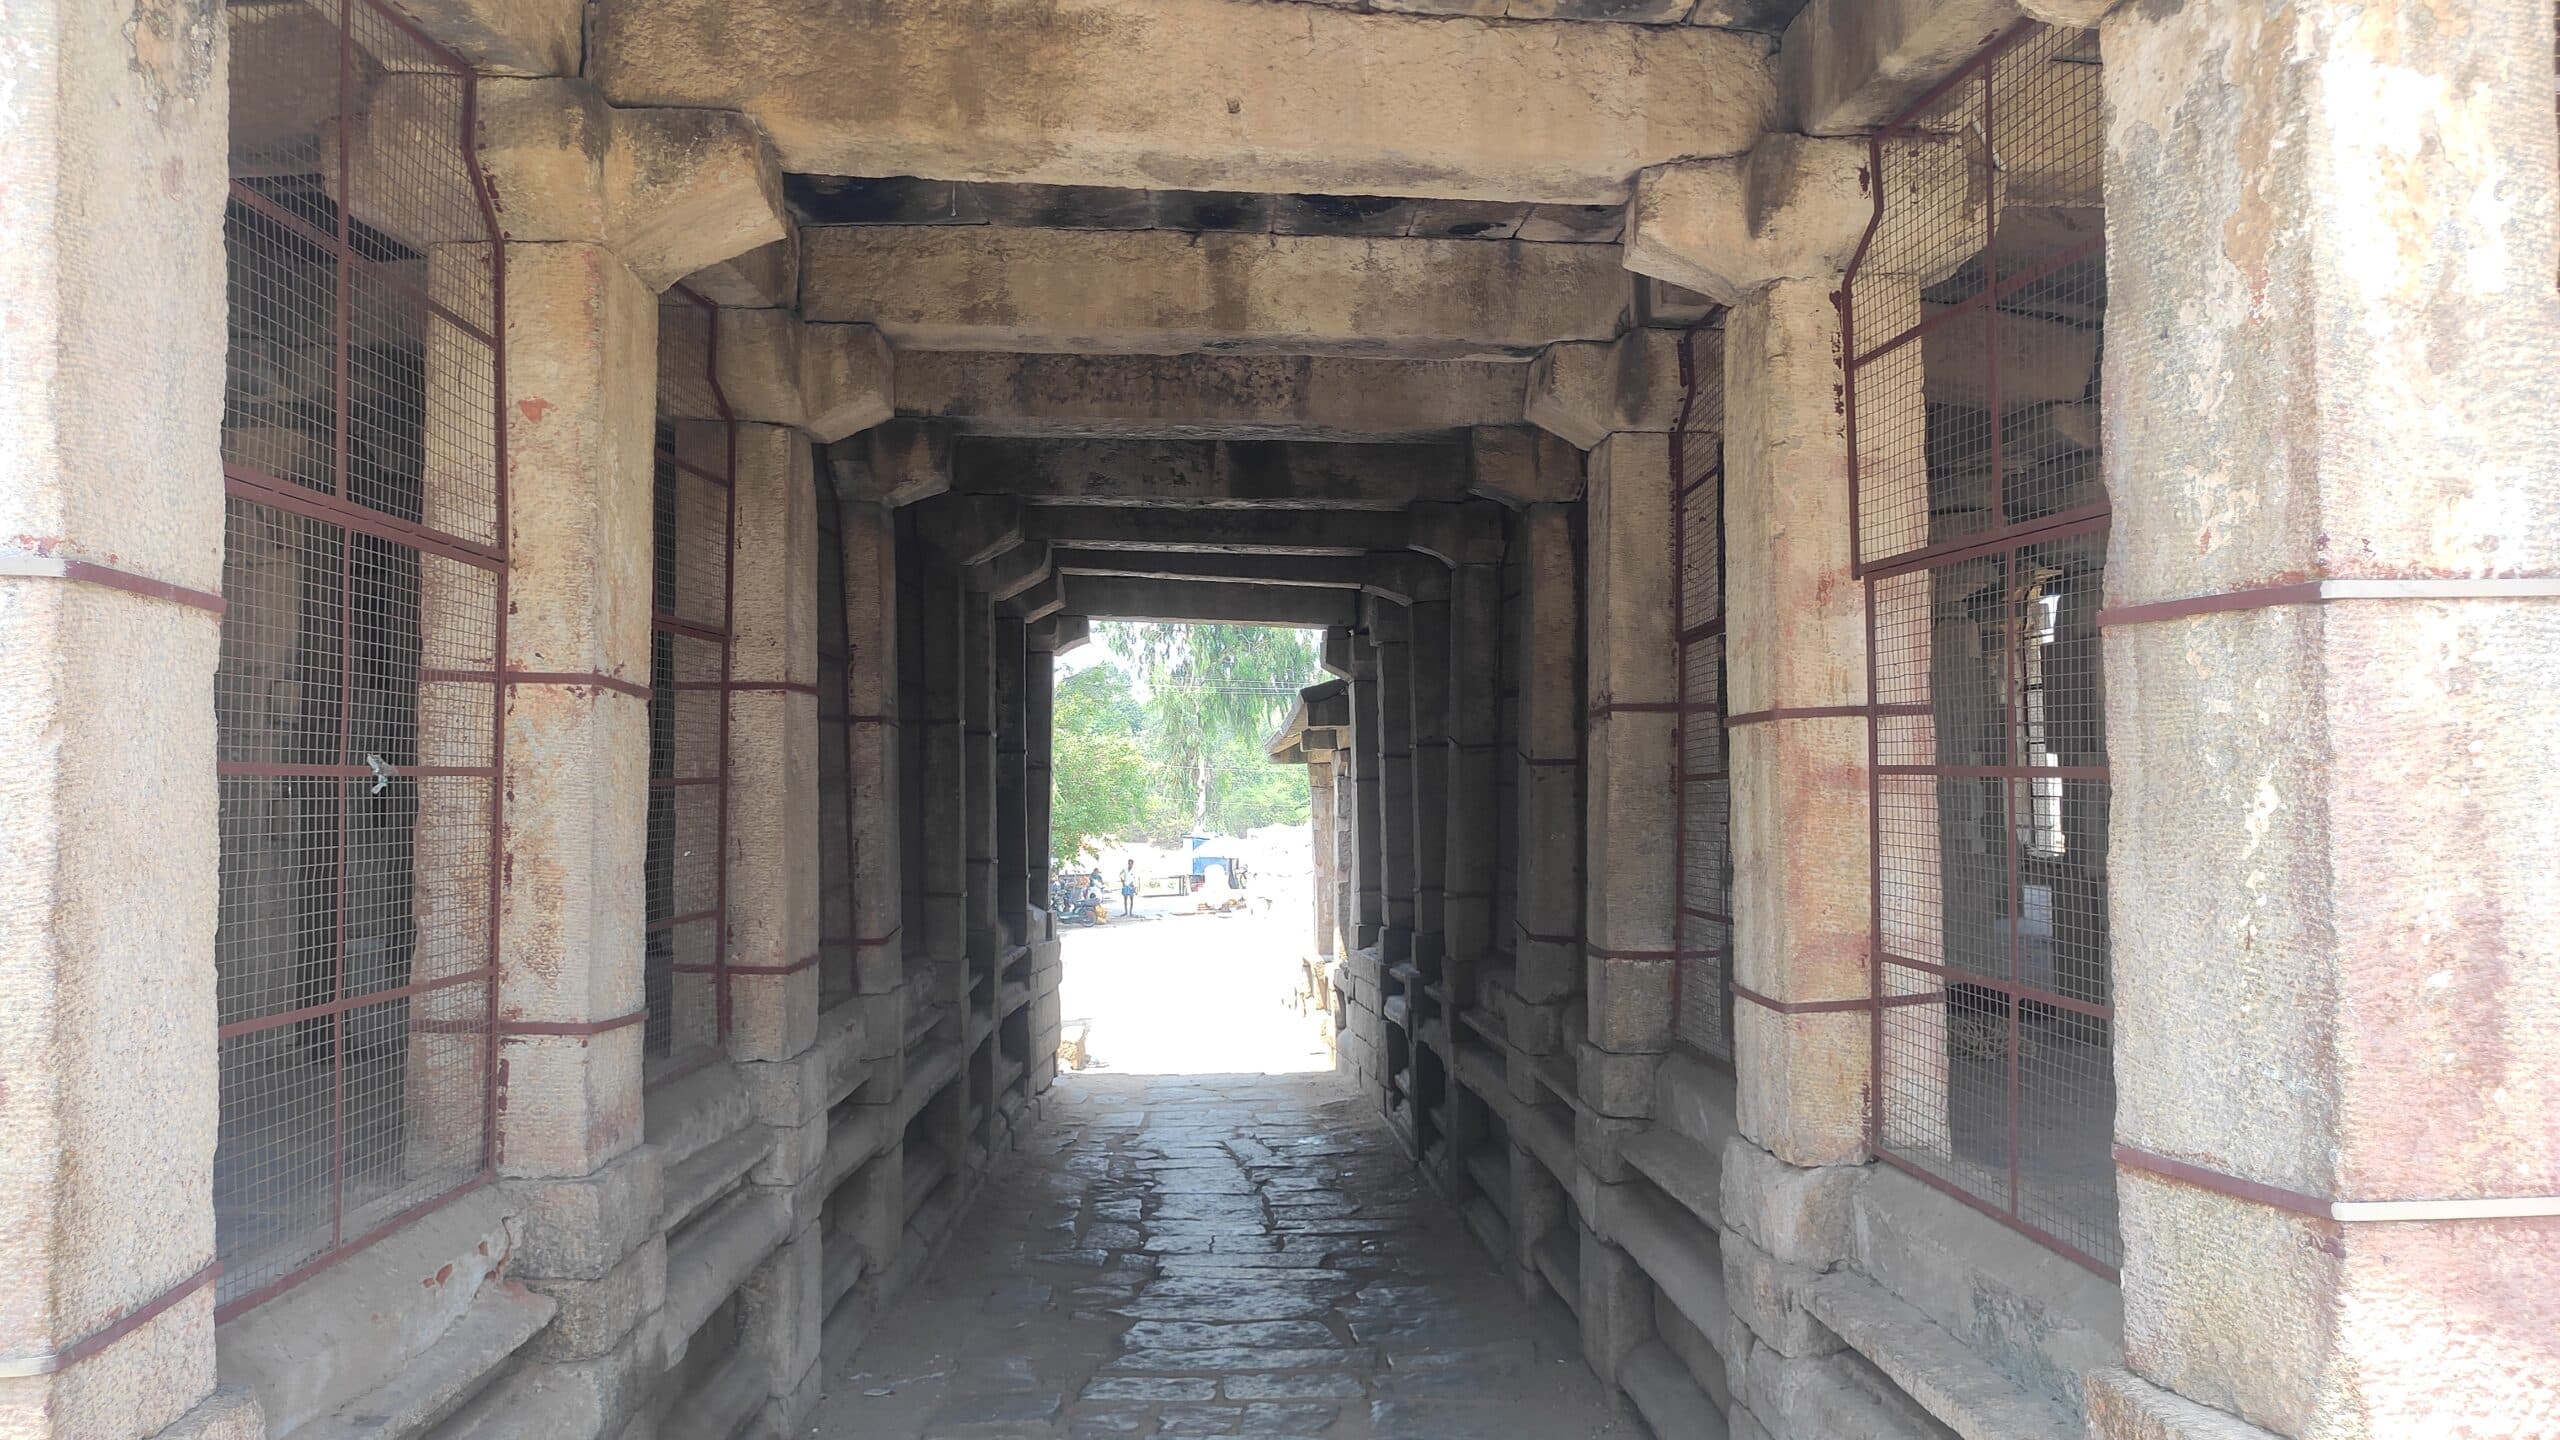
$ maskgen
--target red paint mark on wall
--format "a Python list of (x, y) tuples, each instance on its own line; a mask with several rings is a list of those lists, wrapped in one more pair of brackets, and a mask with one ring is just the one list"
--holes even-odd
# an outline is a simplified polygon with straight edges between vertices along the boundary
[(530, 422), (540, 423), (545, 414), (555, 406), (546, 399), (539, 397), (532, 397), (518, 402), (518, 408)]

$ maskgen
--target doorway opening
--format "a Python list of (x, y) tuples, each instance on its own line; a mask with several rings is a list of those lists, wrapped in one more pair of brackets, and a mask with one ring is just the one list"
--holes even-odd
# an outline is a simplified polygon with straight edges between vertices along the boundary
[(1310, 794), (1305, 767), (1271, 764), (1265, 745), (1307, 686), (1321, 682), (1320, 631), (1280, 625), (1096, 622), (1091, 645), (1059, 657), (1054, 702), (1051, 900), (1063, 942), (1061, 1070), (1069, 1074), (1285, 1074), (1332, 1069), (1322, 1017), (1306, 1003), (1316, 949)]

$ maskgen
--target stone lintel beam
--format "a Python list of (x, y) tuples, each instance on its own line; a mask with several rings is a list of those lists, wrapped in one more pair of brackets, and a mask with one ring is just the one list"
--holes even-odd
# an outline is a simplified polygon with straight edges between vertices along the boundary
[(1024, 543), (1022, 507), (1010, 497), (947, 495), (937, 497), (918, 511), (918, 530), (928, 547), (963, 567), (983, 565)]
[(1327, 510), (1252, 511), (1234, 508), (1087, 506), (1033, 506), (1024, 513), (1027, 534), (1057, 545), (1088, 549), (1290, 553), (1310, 555), (1358, 555), (1366, 552), (1402, 550), (1409, 542), (1409, 524), (1403, 513)]
[[(1531, 423), (1584, 451), (1597, 446), (1608, 434), (1626, 432), (1669, 432), (1679, 425), (1686, 393), (1681, 380), (1681, 330), (1634, 328), (1610, 343), (1570, 342), (1548, 347), (1531, 366), (1524, 412)], [(1703, 367), (1720, 365), (1721, 346), (1697, 346), (1695, 362)], [(1700, 393), (1720, 391), (1721, 372), (1719, 367), (1700, 374)]]
[(1583, 488), (1583, 458), (1570, 443), (1531, 424), (1478, 428), (1470, 433), (1470, 490), (1477, 495), (1515, 507), (1538, 503), (1563, 503), (1579, 498)]
[(968, 8), (933, 0), (878, 0), (850, 24), (834, 0), (604, 0), (595, 13), (592, 73), (617, 104), (744, 109), (759, 120), (794, 172), (1113, 186), (1444, 197), (1583, 204), (1617, 203), (1632, 171), (1678, 157), (1739, 153), (1768, 125), (1777, 85), (1763, 38), (1702, 27), (1574, 24), (1533, 25), (1215, 0), (1003, 0)]
[(811, 320), (876, 324), (901, 350), (1173, 354), (1201, 350), (1453, 360), (1529, 358), (1558, 340), (1613, 338), (1632, 309), (1632, 288), (1615, 246), (1480, 240), (1087, 231), (979, 226), (833, 226), (803, 233), (803, 313)]
[(1321, 356), (1055, 354), (909, 350), (897, 356), (897, 410), (901, 415), (946, 420), (962, 433), (1030, 438), (1359, 440), (1447, 438), (1479, 425), (1512, 425), (1522, 413), (1527, 370), (1514, 362), (1369, 359)]
[(1053, 571), (1051, 548), (1042, 541), (1014, 545), (972, 568), (971, 584), (999, 602), (1010, 600), (1047, 578)]
[(840, 493), (845, 499), (901, 506), (947, 493), (952, 483), (952, 433), (942, 422), (894, 419), (830, 445), (826, 457)]
[(1409, 508), (1410, 547), (1448, 566), (1500, 563), (1505, 547), (1501, 508), (1488, 500), (1453, 503), (1418, 503)]
[[(788, 235), (780, 175), (773, 153), (747, 116), (711, 109), (613, 108), (593, 86), (582, 80), (482, 78), (478, 86), (481, 156), (511, 242), (580, 241), (605, 245), (653, 289), (663, 290), (690, 273), (783, 239)], [(429, 143), (431, 118), (442, 115), (441, 77), (384, 76), (359, 143), (404, 151)]]
[(1325, 627), (1350, 623), (1358, 608), (1358, 595), (1348, 591), (1306, 586), (1225, 584), (1208, 582), (1089, 576), (1069, 579), (1066, 600), (1076, 611), (1095, 618), (1186, 623), (1238, 623)]
[(1280, 584), (1357, 590), (1368, 584), (1373, 573), (1373, 561), (1382, 557), (1259, 553), (1228, 554), (1187, 551), (1157, 551), (1093, 549), (1061, 549), (1053, 552), (1057, 570), (1063, 575), (1194, 581), (1208, 583)]
[[(1773, 133), (1745, 157), (1674, 164), (1639, 175), (1629, 214), (1626, 255), (1629, 268), (1687, 287), (1728, 306), (1778, 280), (1804, 279), (1836, 284), (1875, 215), (1869, 143), (1862, 139), (1818, 139)], [(1968, 190), (1963, 146), (1894, 142), (1886, 146), (1888, 182), (1894, 189), (1966, 197), (1968, 214), (1922, 234), (1880, 234), (1864, 265), (1869, 272), (1913, 275), (1924, 285), (1944, 277), (1980, 248), (1983, 195)]]
[[(894, 362), (884, 338), (869, 325), (806, 324), (785, 308), (707, 308), (672, 295), (659, 307), (659, 414), (664, 418), (709, 420), (727, 417), (799, 428), (820, 442), (832, 442), (878, 425), (890, 417)], [(718, 391), (709, 383), (716, 354)]]
[(1417, 501), (1456, 499), (1467, 491), (1467, 456), (1454, 444), (1369, 444), (1262, 441), (1029, 440), (962, 436), (954, 443), (954, 488), (962, 493), (1007, 494), (1035, 502), (1284, 509), (1309, 508), (1396, 510)]

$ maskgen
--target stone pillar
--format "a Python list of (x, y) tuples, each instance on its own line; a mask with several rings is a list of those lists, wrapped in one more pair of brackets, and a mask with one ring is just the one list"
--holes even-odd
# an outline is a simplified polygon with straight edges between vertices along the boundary
[(993, 700), (996, 724), (995, 751), (995, 894), (999, 923), (1013, 945), (1030, 940), (1028, 911), (1030, 904), (1025, 791), (1028, 763), (1025, 731), (1024, 680), (1026, 669), (1024, 624), (1019, 618), (1000, 614), (993, 617)]
[(1445, 965), (1451, 977), (1451, 1004), (1459, 1009), (1472, 1002), (1471, 977), (1493, 948), (1490, 935), (1497, 862), (1497, 744), (1501, 702), (1497, 695), (1502, 657), (1503, 573), (1497, 558), (1459, 563), (1452, 568), (1443, 915)]
[(918, 696), (921, 716), (919, 794), (932, 800), (919, 806), (920, 871), (925, 953), (934, 974), (933, 1004), (965, 1008), (968, 988), (966, 815), (968, 775), (965, 763), (963, 593), (958, 562), (929, 543), (924, 546), (919, 584)]
[(732, 589), (726, 948), (730, 1054), (744, 1060), (782, 1060), (813, 1042), (818, 1022), (818, 921), (815, 496), (810, 443), (800, 432), (776, 425), (684, 423), (676, 432), (680, 456), (706, 444), (733, 444), (736, 529), (731, 549)]
[(1410, 732), (1409, 765), (1412, 812), (1413, 961), (1429, 981), (1442, 980), (1446, 851), (1451, 615), (1445, 576), (1434, 575), (1430, 592), (1417, 595), (1407, 611), (1410, 638), (1405, 650)]
[(965, 907), (968, 957), (973, 978), (992, 972), (1003, 944), (999, 927), (998, 858), (995, 666), (992, 602), (981, 592), (963, 588), (963, 724), (965, 780), (964, 834), (967, 901)]
[(2478, 0), (2450, 24), (2421, 10), (2313, 0), (2279, 10), (2122, 7), (2104, 22), (2109, 299), (2104, 474), (2114, 513), (2104, 613), (2119, 1170), (2127, 1370), (2092, 1385), (2092, 1433), (2113, 1437), (2272, 1435), (2528, 1434), (2560, 1410), (2560, 954), (2551, 859), (2560, 831), (2550, 757), (2559, 744), (2560, 449), (2551, 407), (2560, 329), (2554, 286), (2553, 12), (2546, 0)]
[[(1054, 847), (1052, 833), (1055, 654), (1044, 634), (1038, 643), (1027, 643), (1023, 691), (1025, 715), (1025, 865), (1030, 907), (1045, 916), (1049, 905), (1050, 863)], [(1031, 920), (1043, 939), (1050, 938), (1048, 924), (1038, 915)]]
[(900, 855), (901, 841), (897, 547), (894, 514), (885, 504), (849, 499), (841, 504), (846, 599), (848, 712), (851, 741), (847, 781), (853, 813), (849, 850), (852, 867), (857, 992), (866, 995), (886, 994), (903, 985), (903, 916)]
[(1384, 909), (1382, 828), (1384, 803), (1381, 749), (1382, 710), (1377, 649), (1368, 636), (1354, 635), (1350, 646), (1353, 740), (1351, 775), (1351, 904), (1347, 907), (1346, 928), (1351, 929), (1354, 949), (1364, 950), (1383, 945)]
[[(182, 1423), (198, 1434), (263, 1434), (256, 1403), (237, 1391), (214, 1396), (212, 1164), (217, 1128), (216, 968), (218, 809), (214, 701), (223, 559), (225, 54), (219, 13), (188, 8), (164, 16), (177, 31), (140, 48), (113, 7), (37, 0), (10, 12), (12, 93), (0, 116), (0, 366), (0, 690), (0, 876), (0, 1068), (7, 1171), (0, 1207), (11, 1260), (0, 1285), (0, 1432), (31, 1437), (140, 1436)], [(167, 1300), (123, 1336), (71, 1355), (119, 1320)]]
[[(511, 575), (507, 668), (548, 678), (507, 687), (505, 850), (510, 862), (501, 908), (499, 1023), (509, 1102), (498, 1112), (500, 1173), (513, 1179), (527, 1217), (508, 1273), (573, 1305), (589, 1297), (645, 1292), (664, 1266), (657, 1151), (642, 1147), (643, 955), (650, 659), (656, 295), (608, 249), (562, 242), (509, 246), (506, 326)], [(637, 1357), (624, 1347), (635, 1319), (560, 1338), (544, 1355), (559, 1382), (592, 1389), (604, 1415)]]
[(1505, 1031), (1521, 1049), (1544, 1054), (1557, 1046), (1553, 1012), (1580, 990), (1585, 976), (1581, 931), (1583, 888), (1581, 568), (1574, 505), (1538, 503), (1521, 511), (1525, 573), (1520, 634), (1508, 638), (1519, 680), (1518, 837), (1519, 870), (1512, 990), (1521, 1008), (1544, 1008), (1551, 1019), (1542, 1026), (1509, 1019)]
[(1314, 902), (1313, 906), (1314, 952), (1318, 959), (1331, 959), (1336, 953), (1334, 934), (1340, 874), (1336, 850), (1337, 833), (1334, 750), (1307, 750), (1307, 777), (1310, 793)]
[(1370, 607), (1370, 629), (1377, 673), (1379, 800), (1379, 887), (1382, 902), (1381, 959), (1388, 966), (1404, 964), (1412, 955), (1415, 915), (1414, 843), (1411, 756), (1412, 727), (1410, 617), (1406, 606), (1374, 601)]
[[(1787, 1007), (1857, 1001), (1869, 993), (1870, 888), (1864, 590), (1853, 580), (1847, 435), (1835, 395), (1840, 337), (1832, 281), (1782, 280), (1750, 292), (1729, 312), (1724, 335), (1726, 599), (1729, 713), (1743, 719), (1731, 729), (1736, 985)], [(1864, 1009), (1777, 1010), (1735, 996), (1739, 1123), (1745, 1135), (1797, 1166), (1863, 1159), (1871, 1023)]]
[(1585, 805), (1588, 1043), (1606, 1056), (1656, 1057), (1671, 1044), (1675, 878), (1673, 874), (1677, 704), (1670, 564), (1674, 481), (1666, 436), (1648, 433), (1611, 434), (1588, 460), (1588, 609), (1585, 619), (1588, 754)]

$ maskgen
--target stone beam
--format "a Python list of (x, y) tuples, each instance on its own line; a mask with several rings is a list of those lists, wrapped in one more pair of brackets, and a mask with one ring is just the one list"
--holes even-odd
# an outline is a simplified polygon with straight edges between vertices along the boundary
[(1069, 578), (1066, 602), (1081, 614), (1096, 618), (1191, 623), (1250, 623), (1319, 628), (1352, 623), (1358, 607), (1358, 596), (1345, 590), (1283, 585), (1249, 585), (1089, 576)]
[(1024, 543), (1023, 517), (1020, 505), (1008, 497), (950, 495), (937, 498), (918, 512), (918, 528), (928, 547), (963, 567), (985, 565)]
[[(1679, 425), (1685, 393), (1682, 383), (1680, 350), (1683, 331), (1638, 327), (1609, 343), (1572, 342), (1551, 346), (1531, 365), (1524, 411), (1529, 421), (1580, 449), (1593, 449), (1609, 434), (1627, 432), (1668, 432)], [(1719, 371), (1701, 375), (1701, 394), (1721, 388)], [(1709, 366), (1717, 363), (1721, 345), (1695, 347)]]
[(911, 350), (897, 356), (896, 404), (899, 415), (946, 420), (962, 433), (1037, 438), (1115, 438), (1368, 440), (1441, 437), (1477, 426), (1514, 424), (1522, 413), (1527, 371), (1517, 363), (1381, 360), (1318, 356), (1026, 354)]
[(875, 324), (901, 349), (1169, 354), (1190, 351), (1389, 355), (1420, 359), (1529, 358), (1554, 341), (1614, 338), (1632, 308), (1632, 287), (1615, 246), (1477, 240), (1083, 231), (972, 226), (835, 226), (804, 233), (802, 313), (810, 320)]
[(1404, 549), (1409, 528), (1403, 515), (1369, 511), (1296, 510), (1287, 512), (1121, 506), (1035, 506), (1024, 513), (1026, 536), (1077, 548), (1211, 552), (1262, 551), (1311, 555), (1347, 555)]
[(1066, 549), (1052, 552), (1058, 573), (1071, 577), (1107, 577), (1213, 583), (1268, 584), (1356, 590), (1370, 584), (1376, 557), (1362, 556), (1279, 554), (1228, 554), (1118, 550)]
[(1035, 502), (1226, 507), (1398, 510), (1416, 501), (1456, 499), (1466, 493), (1468, 458), (1461, 446), (1442, 444), (1293, 443), (1274, 441), (1044, 441), (962, 436), (954, 445), (954, 488), (962, 493), (1005, 494)]
[(884, 338), (869, 325), (805, 324), (786, 309), (709, 307), (672, 295), (660, 307), (658, 405), (661, 418), (707, 420), (729, 418), (790, 426), (821, 442), (833, 442), (889, 419), (893, 361)]
[(1222, 0), (999, 0), (963, 7), (932, 0), (885, 0), (862, 7), (857, 24), (832, 0), (607, 0), (597, 7), (591, 71), (616, 104), (742, 109), (759, 121), (794, 172), (1245, 191), (1404, 195), (1585, 204), (1617, 203), (1635, 169), (1681, 157), (1739, 153), (1769, 124), (1777, 93), (1764, 39), (1700, 27), (1505, 23)]

